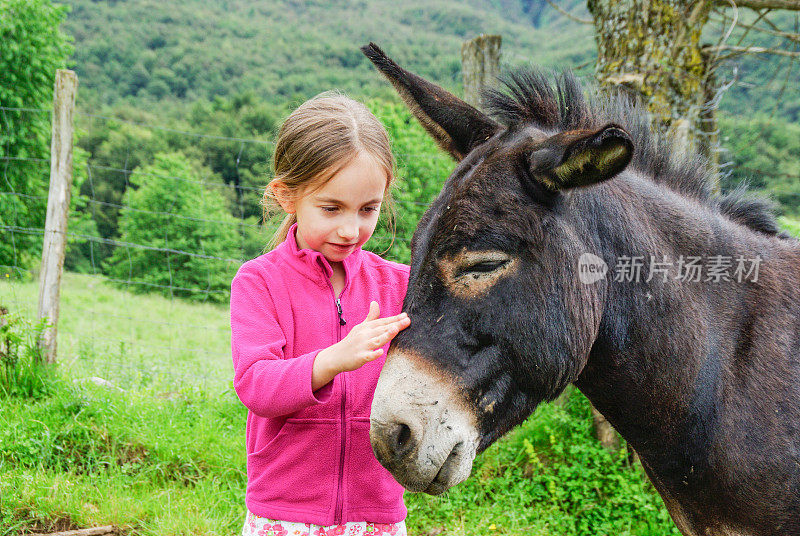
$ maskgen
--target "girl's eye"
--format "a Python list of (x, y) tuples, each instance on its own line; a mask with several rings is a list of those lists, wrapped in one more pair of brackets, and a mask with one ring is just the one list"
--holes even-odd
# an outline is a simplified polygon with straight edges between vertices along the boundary
[(363, 211), (364, 210), (367, 212), (374, 212), (378, 210), (378, 207), (364, 207)]
[(326, 212), (334, 212), (338, 210), (338, 207), (334, 207), (326, 206), (327, 207), (322, 207), (322, 210)]

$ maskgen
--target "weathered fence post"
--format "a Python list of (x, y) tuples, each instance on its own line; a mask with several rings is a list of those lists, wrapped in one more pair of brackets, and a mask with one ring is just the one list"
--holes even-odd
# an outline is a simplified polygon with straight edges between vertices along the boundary
[(602, 446), (608, 449), (617, 450), (620, 448), (620, 442), (619, 437), (615, 429), (597, 409), (592, 406), (592, 413), (595, 436)]
[(498, 35), (481, 35), (473, 39), (464, 42), (461, 48), (464, 100), (476, 108), (482, 109), (481, 92), (484, 87), (491, 86), (499, 74), (500, 52), (502, 37)]
[(49, 320), (50, 326), (43, 332), (40, 344), (45, 352), (47, 363), (56, 362), (56, 345), (61, 279), (67, 239), (67, 228), (73, 172), (73, 116), (77, 86), (77, 76), (73, 71), (58, 69), (55, 78), (52, 121), (51, 164), (50, 182), (45, 227), (44, 231), (39, 291), (38, 316)]

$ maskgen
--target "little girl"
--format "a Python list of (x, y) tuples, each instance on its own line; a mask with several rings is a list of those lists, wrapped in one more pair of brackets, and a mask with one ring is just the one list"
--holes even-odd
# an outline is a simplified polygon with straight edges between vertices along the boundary
[(369, 440), (369, 417), (372, 398), (389, 342), (411, 322), (401, 309), (408, 282), (409, 266), (388, 261), (361, 249), (373, 233), (384, 200), (389, 201), (394, 166), (388, 137), (382, 125), (363, 105), (344, 96), (325, 94), (305, 102), (288, 117), (279, 133), (274, 156), (275, 177), (266, 188), (265, 200), (274, 200), (288, 214), (272, 242), (274, 249), (242, 266), (232, 282), (231, 299), (232, 346), (235, 390), (248, 411), (246, 435), (248, 484), (246, 494), (247, 515), (242, 535), (248, 536), (405, 535), (403, 489), (374, 457)]

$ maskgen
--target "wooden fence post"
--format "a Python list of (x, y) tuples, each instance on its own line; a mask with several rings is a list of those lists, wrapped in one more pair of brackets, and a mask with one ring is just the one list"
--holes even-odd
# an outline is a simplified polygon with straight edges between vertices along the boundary
[(44, 231), (39, 291), (38, 316), (49, 320), (49, 327), (43, 332), (40, 344), (44, 350), (47, 363), (54, 363), (56, 359), (56, 345), (61, 279), (67, 240), (67, 228), (71, 189), (73, 177), (73, 116), (77, 86), (77, 76), (73, 71), (58, 69), (55, 76), (52, 122), (51, 163), (50, 182), (45, 227)]
[(491, 86), (499, 74), (500, 52), (502, 37), (498, 35), (481, 35), (473, 39), (464, 42), (461, 48), (464, 100), (475, 107), (481, 109), (482, 105), (481, 98), (481, 92), (484, 87)]
[(591, 406), (595, 436), (602, 446), (611, 450), (618, 450), (620, 447), (620, 442), (619, 437), (616, 431), (613, 427), (599, 411), (593, 406)]

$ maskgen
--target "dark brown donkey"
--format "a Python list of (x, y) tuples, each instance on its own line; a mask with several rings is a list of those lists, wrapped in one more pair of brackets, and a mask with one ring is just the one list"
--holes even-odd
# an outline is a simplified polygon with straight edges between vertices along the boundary
[(567, 73), (554, 83), (536, 72), (517, 73), (507, 81), (507, 93), (493, 92), (488, 97), (490, 117), (397, 65), (373, 44), (362, 49), (394, 86), (422, 124), (458, 164), (413, 236), (410, 282), (403, 307), (413, 323), (395, 338), (376, 389), (371, 416), (371, 439), (376, 458), (409, 490), (438, 494), (468, 477), (474, 456), (528, 416), (541, 401), (552, 400), (572, 381), (634, 447), (681, 532), (694, 535), (800, 535), (800, 241), (780, 235), (768, 205), (738, 192), (721, 198), (710, 193), (711, 178), (695, 155), (671, 155), (669, 146), (650, 135), (646, 111), (618, 96), (585, 101), (579, 83)]

